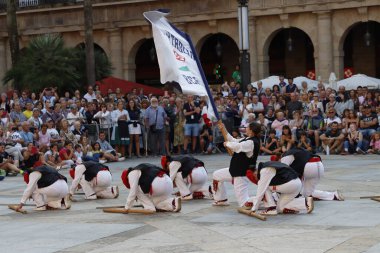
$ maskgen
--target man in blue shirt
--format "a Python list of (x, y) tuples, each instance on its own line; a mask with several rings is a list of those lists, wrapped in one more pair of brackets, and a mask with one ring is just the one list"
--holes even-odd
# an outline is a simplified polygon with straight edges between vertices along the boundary
[(30, 130), (30, 126), (29, 122), (25, 121), (24, 121), (21, 126), (22, 126), (22, 131), (20, 131), (20, 134), (22, 138), (24, 141), (24, 146), (25, 146), (29, 143), (33, 143), (34, 139), (33, 133)]

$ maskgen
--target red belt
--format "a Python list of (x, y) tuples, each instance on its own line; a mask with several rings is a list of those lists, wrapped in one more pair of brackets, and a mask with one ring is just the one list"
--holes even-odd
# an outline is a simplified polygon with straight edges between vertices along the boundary
[(317, 162), (321, 162), (321, 159), (318, 157), (313, 157), (311, 158), (310, 158), (308, 162), (312, 162), (310, 163)]

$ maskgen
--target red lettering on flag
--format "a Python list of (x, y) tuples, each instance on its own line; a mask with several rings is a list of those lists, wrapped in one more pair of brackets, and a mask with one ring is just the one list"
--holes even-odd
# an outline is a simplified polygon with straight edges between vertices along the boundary
[(174, 54), (176, 58), (176, 60), (180, 61), (185, 62), (185, 57), (182, 56), (176, 52), (177, 51), (173, 49)]

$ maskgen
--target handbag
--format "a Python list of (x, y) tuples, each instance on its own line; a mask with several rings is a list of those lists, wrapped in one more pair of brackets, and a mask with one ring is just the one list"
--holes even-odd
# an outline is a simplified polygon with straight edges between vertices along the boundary
[(149, 128), (149, 129), (152, 133), (156, 133), (157, 131), (156, 125), (157, 123), (158, 107), (157, 109), (156, 112), (156, 117), (154, 125), (151, 125)]

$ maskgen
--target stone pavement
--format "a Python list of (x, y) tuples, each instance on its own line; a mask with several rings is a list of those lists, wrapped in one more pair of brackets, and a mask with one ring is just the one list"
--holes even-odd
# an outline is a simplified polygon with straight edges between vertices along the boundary
[[(121, 196), (115, 200), (80, 201), (73, 204), (71, 210), (37, 212), (31, 207), (26, 207), (29, 213), (24, 215), (10, 211), (5, 205), (0, 206), (0, 252), (65, 252), (126, 252), (143, 253), (216, 252), (344, 252), (380, 252), (380, 203), (366, 199), (359, 199), (359, 196), (380, 195), (380, 156), (374, 155), (364, 156), (336, 156), (322, 157), (326, 168), (325, 176), (318, 188), (324, 190), (340, 189), (347, 199), (343, 202), (333, 201), (320, 201), (315, 203), (315, 208), (313, 214), (283, 215), (271, 217), (265, 222), (237, 213), (235, 199), (231, 185), (227, 187), (231, 202), (230, 207), (211, 207), (211, 200), (195, 200), (183, 203), (181, 213), (159, 213), (147, 216), (141, 215), (107, 214), (94, 208), (100, 206), (124, 205), (128, 190), (121, 183), (120, 176), (122, 169), (144, 162), (159, 163), (159, 158), (131, 159), (121, 163), (110, 164), (115, 184), (119, 185)], [(9, 177), (0, 182), (0, 204), (18, 203), (25, 186), (22, 177)], [(226, 155), (198, 156), (205, 162), (209, 175), (217, 169), (228, 166), (230, 158)], [(267, 161), (269, 157), (260, 157), (259, 161)], [(75, 199), (80, 199), (84, 195), (76, 195)], [(252, 186), (251, 193), (255, 194), (255, 187)], [(67, 177), (68, 171), (63, 172)]]

